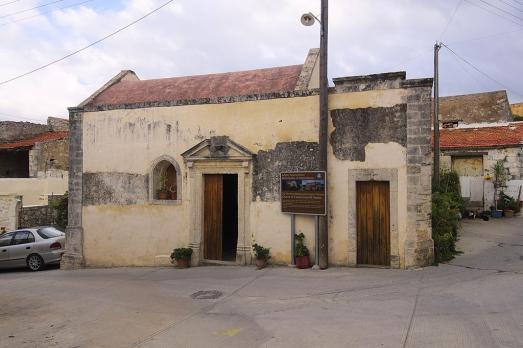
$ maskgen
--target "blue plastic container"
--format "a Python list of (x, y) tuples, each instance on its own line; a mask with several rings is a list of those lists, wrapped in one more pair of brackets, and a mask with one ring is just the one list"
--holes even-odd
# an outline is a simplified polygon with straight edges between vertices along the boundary
[(503, 211), (501, 210), (491, 210), (491, 214), (493, 218), (501, 218), (502, 216)]

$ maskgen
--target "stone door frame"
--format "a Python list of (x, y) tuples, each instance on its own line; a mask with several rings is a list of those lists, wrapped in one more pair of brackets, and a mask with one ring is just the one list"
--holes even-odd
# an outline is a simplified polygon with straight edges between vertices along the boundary
[(400, 268), (400, 252), (399, 243), (398, 220), (398, 171), (395, 167), (388, 169), (348, 169), (348, 196), (349, 200), (348, 215), (348, 238), (350, 247), (348, 253), (349, 266), (357, 266), (357, 202), (356, 181), (385, 181), (389, 182), (390, 215), (390, 268)]
[(189, 246), (193, 251), (191, 265), (197, 266), (204, 261), (203, 245), (204, 241), (204, 186), (205, 182), (204, 175), (209, 174), (236, 174), (238, 177), (238, 237), (236, 257), (236, 264), (241, 265), (246, 265), (251, 263), (251, 238), (248, 231), (250, 213), (251, 191), (251, 161), (243, 159), (241, 160), (225, 159), (204, 159), (195, 161), (187, 161), (188, 183), (189, 213), (190, 219)]

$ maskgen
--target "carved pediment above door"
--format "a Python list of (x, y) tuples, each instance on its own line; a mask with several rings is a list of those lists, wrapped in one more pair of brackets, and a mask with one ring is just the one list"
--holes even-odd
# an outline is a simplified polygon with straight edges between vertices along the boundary
[(216, 161), (246, 161), (252, 159), (253, 153), (246, 148), (233, 141), (228, 136), (215, 136), (204, 140), (183, 153), (182, 156), (186, 162), (211, 160)]

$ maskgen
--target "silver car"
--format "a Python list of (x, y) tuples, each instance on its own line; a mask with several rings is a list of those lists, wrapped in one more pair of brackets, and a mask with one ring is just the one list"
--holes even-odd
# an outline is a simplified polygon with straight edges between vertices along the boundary
[(31, 271), (38, 271), (42, 269), (48, 264), (59, 264), (64, 252), (65, 242), (65, 234), (53, 227), (37, 227), (33, 228), (22, 229), (11, 232), (0, 234), (0, 268), (10, 268), (23, 267), (27, 266)]

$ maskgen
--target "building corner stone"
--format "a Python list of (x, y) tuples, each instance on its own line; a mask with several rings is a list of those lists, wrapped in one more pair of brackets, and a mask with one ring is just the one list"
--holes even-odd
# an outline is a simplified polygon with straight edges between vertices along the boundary
[(66, 241), (65, 252), (62, 258), (61, 264), (61, 268), (66, 270), (83, 268), (85, 264), (83, 252), (83, 241), (84, 239), (82, 223), (82, 200), (83, 194), (82, 190), (83, 178), (83, 150), (82, 146), (83, 128), (83, 109), (74, 107), (69, 109), (70, 140), (69, 143), (69, 179), (68, 192), (68, 225), (66, 229)]
[(431, 265), (434, 260), (434, 243), (432, 239), (432, 224), (431, 219), (432, 197), (432, 148), (431, 144), (432, 134), (431, 124), (432, 88), (428, 84), (420, 86), (416, 85), (409, 87), (406, 98), (407, 106), (407, 195), (408, 202), (407, 211), (407, 237), (405, 243), (405, 263), (404, 268), (413, 268)]

